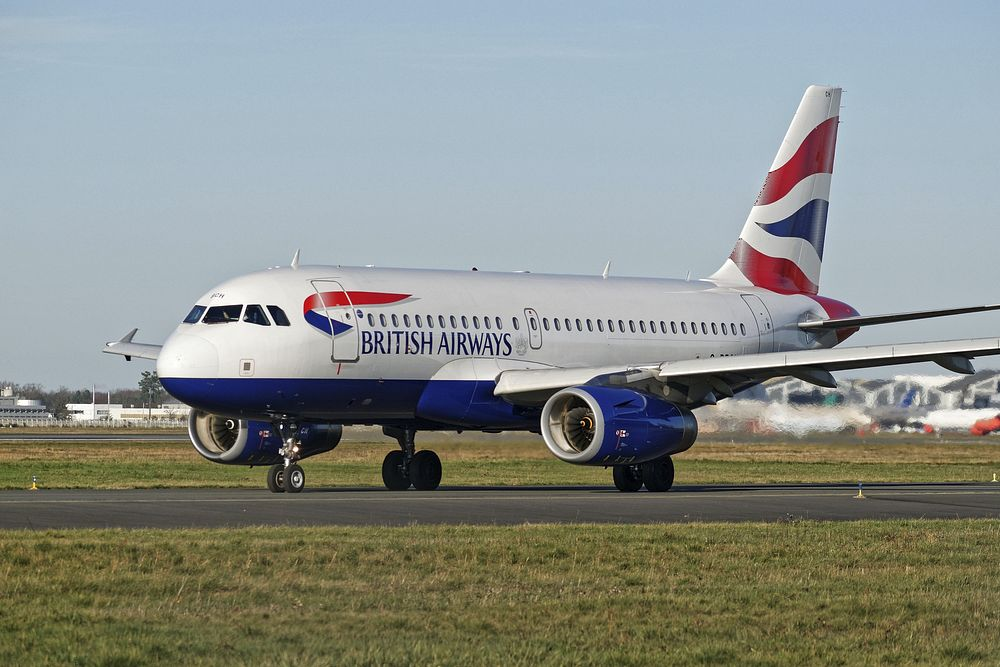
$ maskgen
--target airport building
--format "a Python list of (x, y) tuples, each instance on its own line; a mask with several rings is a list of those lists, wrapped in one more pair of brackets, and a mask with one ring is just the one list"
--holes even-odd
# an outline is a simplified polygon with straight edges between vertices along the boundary
[(15, 424), (34, 424), (50, 420), (54, 417), (40, 400), (15, 397), (13, 387), (5, 387), (0, 390), (0, 425)]
[(185, 421), (188, 417), (190, 409), (187, 405), (176, 403), (165, 403), (159, 407), (149, 408), (142, 406), (125, 406), (121, 404), (99, 403), (89, 403), (85, 404), (66, 404), (69, 419), (76, 422), (125, 422), (129, 423), (150, 422), (172, 423)]

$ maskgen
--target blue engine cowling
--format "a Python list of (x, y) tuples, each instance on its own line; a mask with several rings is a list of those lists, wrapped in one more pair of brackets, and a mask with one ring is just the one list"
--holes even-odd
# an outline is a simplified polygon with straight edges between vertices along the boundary
[(546, 444), (557, 458), (573, 464), (610, 466), (641, 463), (686, 450), (693, 444), (697, 436), (697, 420), (691, 412), (658, 397), (629, 389), (598, 386), (578, 386), (561, 390), (546, 401), (541, 417), (541, 431)]
[[(281, 462), (282, 439), (270, 423), (229, 418), (193, 409), (189, 418), (189, 436), (199, 454), (216, 463), (240, 465), (266, 465)], [(300, 426), (298, 433), (300, 444), (300, 459), (332, 450), (338, 445), (342, 435), (342, 426), (338, 424), (322, 423), (307, 423)]]

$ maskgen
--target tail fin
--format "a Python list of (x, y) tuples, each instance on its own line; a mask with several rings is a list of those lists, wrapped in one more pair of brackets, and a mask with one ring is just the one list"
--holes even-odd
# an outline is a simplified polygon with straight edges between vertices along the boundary
[(710, 279), (721, 284), (756, 286), (782, 293), (797, 293), (814, 295), (818, 292), (840, 106), (841, 88), (810, 86), (806, 90), (733, 251), (724, 264)]

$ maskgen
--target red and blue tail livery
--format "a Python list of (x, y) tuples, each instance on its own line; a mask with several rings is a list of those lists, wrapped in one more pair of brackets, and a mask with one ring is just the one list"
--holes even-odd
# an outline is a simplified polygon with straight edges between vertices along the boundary
[(804, 95), (732, 253), (722, 267), (711, 278), (721, 283), (761, 287), (778, 293), (815, 295), (818, 291), (839, 117), (840, 88), (810, 86)]

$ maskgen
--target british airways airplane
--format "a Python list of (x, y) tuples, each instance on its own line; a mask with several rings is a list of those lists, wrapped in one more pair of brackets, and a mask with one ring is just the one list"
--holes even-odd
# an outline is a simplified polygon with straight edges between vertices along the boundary
[(388, 489), (436, 489), (441, 481), (441, 461), (433, 451), (415, 449), (418, 430), (539, 432), (553, 455), (567, 463), (611, 467), (615, 486), (622, 491), (668, 491), (674, 480), (673, 456), (693, 446), (699, 429), (692, 409), (726, 398), (772, 377), (793, 376), (823, 387), (835, 387), (833, 371), (926, 361), (958, 373), (972, 373), (972, 357), (1000, 354), (1000, 338), (835, 348), (861, 326), (998, 309), (997, 305), (861, 317), (850, 305), (818, 294), (842, 89), (811, 85), (805, 92), (731, 254), (711, 277), (695, 281), (601, 276), (570, 276), (299, 265), (297, 252), (290, 266), (240, 276), (208, 290), (162, 346), (133, 343), (134, 331), (106, 346), (104, 352), (154, 360), (165, 390), (192, 408), (188, 432), (196, 450), (213, 463), (269, 466), (267, 484), (272, 492), (301, 492), (306, 481), (299, 460), (336, 448), (345, 425), (378, 425), (400, 445), (383, 460), (382, 477)]

